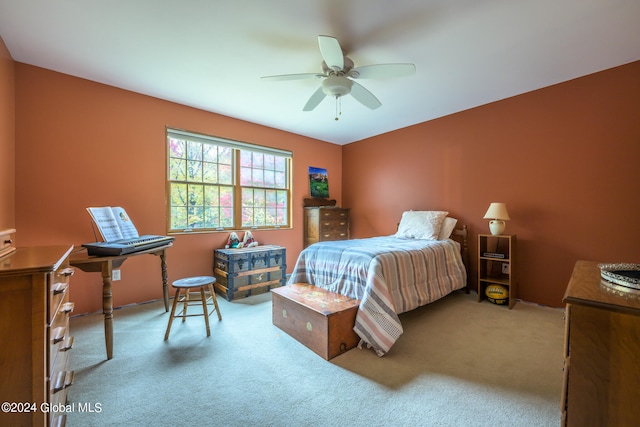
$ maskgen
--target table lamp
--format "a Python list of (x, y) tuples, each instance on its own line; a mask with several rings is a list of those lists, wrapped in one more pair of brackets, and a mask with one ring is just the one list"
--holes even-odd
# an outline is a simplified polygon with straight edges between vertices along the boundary
[(505, 229), (505, 221), (510, 219), (505, 203), (492, 202), (489, 207), (483, 218), (485, 219), (489, 219), (489, 227), (492, 235), (499, 235), (503, 233)]

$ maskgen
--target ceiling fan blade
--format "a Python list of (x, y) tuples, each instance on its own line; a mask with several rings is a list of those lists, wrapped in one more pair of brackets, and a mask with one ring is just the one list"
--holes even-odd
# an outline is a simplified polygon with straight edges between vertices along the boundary
[(325, 63), (328, 67), (337, 71), (342, 70), (344, 66), (344, 57), (342, 49), (337, 39), (330, 36), (319, 35), (318, 38), (319, 47)]
[(416, 69), (414, 64), (406, 63), (397, 63), (395, 64), (380, 64), (364, 66), (355, 68), (349, 73), (350, 77), (355, 78), (367, 79), (368, 78), (381, 78), (400, 77), (415, 74)]
[(325, 97), (326, 96), (322, 88), (323, 87), (319, 87), (313, 94), (307, 102), (303, 108), (303, 111), (311, 111), (317, 107), (317, 106)]
[(369, 91), (357, 82), (353, 81), (351, 89), (351, 95), (359, 102), (365, 106), (371, 109), (376, 109), (382, 105), (380, 101)]
[(298, 74), (291, 74), (283, 75), (265, 76), (261, 77), (261, 79), (273, 81), (278, 81), (297, 80), (313, 78), (320, 78), (324, 76), (322, 74), (314, 73), (302, 73)]

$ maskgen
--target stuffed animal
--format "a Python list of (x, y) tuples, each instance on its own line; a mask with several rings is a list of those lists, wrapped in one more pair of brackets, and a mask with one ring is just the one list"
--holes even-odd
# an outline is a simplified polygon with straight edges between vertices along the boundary
[(247, 231), (244, 235), (242, 245), (243, 243), (243, 247), (247, 247), (247, 248), (251, 247), (258, 246), (258, 243), (254, 238), (251, 232)]
[(231, 232), (228, 239), (227, 243), (225, 246), (226, 249), (233, 248), (238, 248), (240, 243), (239, 237), (238, 236), (236, 232)]

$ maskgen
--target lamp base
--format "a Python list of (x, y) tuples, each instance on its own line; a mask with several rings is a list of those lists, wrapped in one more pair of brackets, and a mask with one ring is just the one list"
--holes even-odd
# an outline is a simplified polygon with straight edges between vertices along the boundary
[(490, 231), (492, 235), (499, 235), (503, 234), (504, 231), (506, 226), (505, 221), (501, 220), (490, 220), (489, 225)]

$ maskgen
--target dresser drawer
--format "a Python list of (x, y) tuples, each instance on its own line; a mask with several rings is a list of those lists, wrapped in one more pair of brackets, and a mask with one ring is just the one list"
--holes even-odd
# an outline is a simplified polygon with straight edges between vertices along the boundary
[(49, 288), (48, 313), (48, 320), (50, 324), (57, 311), (64, 300), (68, 290), (70, 279), (74, 272), (73, 268), (68, 267), (66, 268), (62, 268), (53, 272), (48, 274)]
[(335, 208), (328, 209), (321, 209), (320, 214), (320, 221), (331, 220), (348, 220), (349, 215), (349, 211), (347, 209)]
[(348, 238), (348, 233), (346, 229), (327, 229), (321, 231), (320, 236), (321, 240), (324, 241), (340, 240), (344, 240)]
[(52, 323), (50, 328), (49, 341), (49, 374), (52, 379), (59, 371), (66, 370), (68, 363), (68, 352), (71, 348), (73, 344), (73, 337), (70, 336), (69, 323), (69, 317), (74, 307), (73, 303), (65, 301), (61, 306)]
[(348, 230), (348, 221), (345, 219), (334, 220), (336, 219), (332, 219), (326, 220), (321, 221), (320, 226), (320, 233), (335, 232), (341, 232), (346, 234)]

